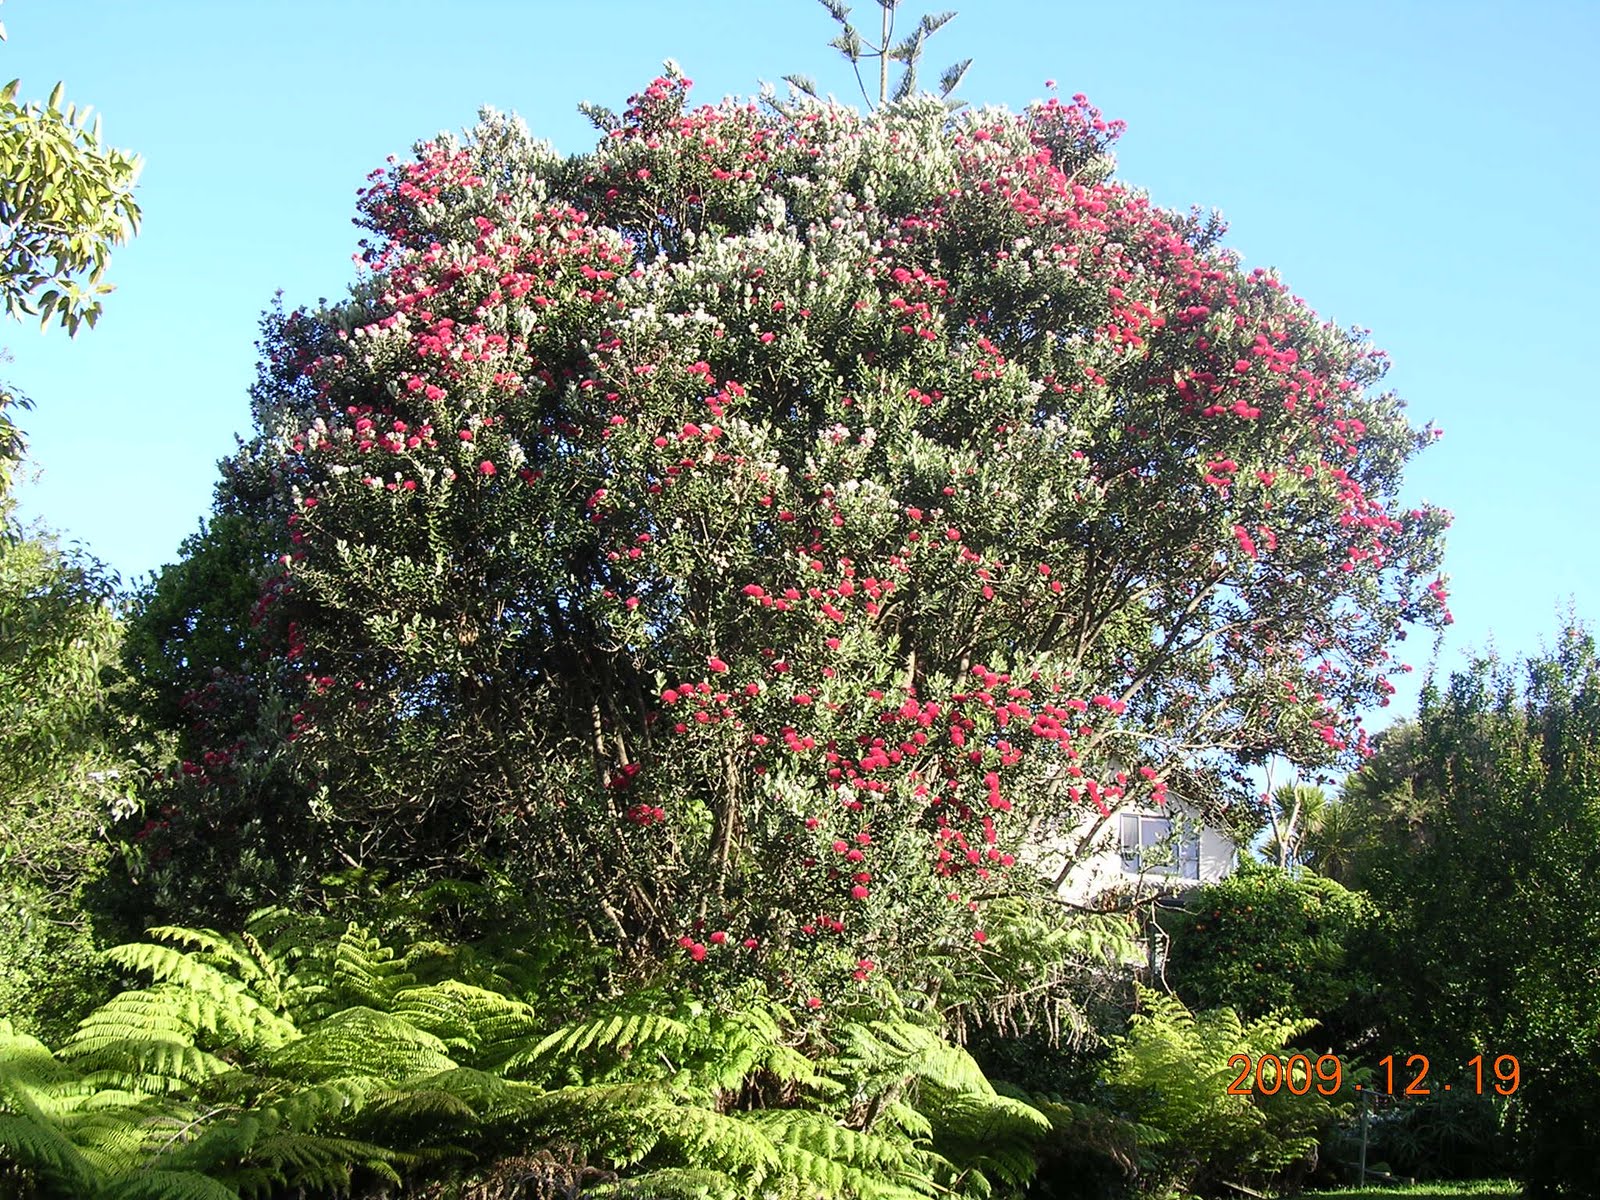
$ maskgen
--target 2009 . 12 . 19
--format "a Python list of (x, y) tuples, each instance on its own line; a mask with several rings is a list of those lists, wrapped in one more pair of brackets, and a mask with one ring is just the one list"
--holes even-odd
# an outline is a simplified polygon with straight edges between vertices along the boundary
[[(1293, 1054), (1286, 1058), (1268, 1053), (1254, 1059), (1243, 1053), (1228, 1058), (1227, 1069), (1239, 1072), (1226, 1089), (1229, 1095), (1272, 1094), (1285, 1090), (1295, 1095), (1305, 1095), (1314, 1087), (1320, 1095), (1331, 1096), (1343, 1087), (1345, 1068), (1339, 1057), (1327, 1053), (1313, 1060), (1306, 1054)], [(1396, 1092), (1397, 1057), (1391, 1054), (1378, 1061), (1386, 1086), (1371, 1090), (1412, 1097), (1429, 1096), (1434, 1089), (1426, 1084), (1430, 1069), (1428, 1056), (1416, 1053), (1405, 1058), (1399, 1072), (1402, 1091)], [(1465, 1063), (1471, 1074), (1471, 1086), (1477, 1095), (1484, 1094), (1486, 1079), (1495, 1094), (1512, 1096), (1520, 1084), (1520, 1063), (1514, 1055), (1502, 1054), (1493, 1059), (1486, 1077), (1485, 1055), (1477, 1054)], [(1441, 1090), (1449, 1091), (1453, 1086), (1446, 1082)], [(1357, 1092), (1364, 1086), (1355, 1084)]]

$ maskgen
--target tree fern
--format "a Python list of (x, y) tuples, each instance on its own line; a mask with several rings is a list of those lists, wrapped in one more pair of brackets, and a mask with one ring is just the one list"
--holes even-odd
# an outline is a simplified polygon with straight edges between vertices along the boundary
[(452, 980), (435, 984), (406, 988), (396, 992), (388, 1009), (394, 1016), (439, 1038), (447, 1047), (471, 1061), (505, 1052), (540, 1030), (542, 1024), (532, 1006), (498, 993)]
[(71, 1140), (53, 1123), (22, 1116), (0, 1113), (0, 1161), (14, 1164), (54, 1193), (64, 1196), (94, 1196), (101, 1190), (101, 1175)]
[(738, 1101), (753, 1080), (820, 1095), (838, 1090), (813, 1061), (796, 1048), (791, 1015), (756, 993), (745, 993), (727, 1004), (706, 1008), (693, 1023), (682, 1049), (686, 1070), (691, 1070), (696, 1086), (703, 1088), (710, 1099), (719, 1105)]
[(340, 1003), (364, 1005), (379, 1008), (385, 1007), (399, 991), (417, 982), (394, 951), (364, 929), (352, 923), (340, 938), (334, 952), (330, 983), (333, 998)]
[(781, 1165), (778, 1149), (759, 1127), (736, 1116), (724, 1115), (706, 1107), (687, 1105), (677, 1107), (672, 1121), (664, 1131), (661, 1141), (683, 1160), (711, 1168), (741, 1179), (754, 1189), (779, 1170)]
[(836, 1197), (842, 1200), (924, 1200), (939, 1193), (930, 1177), (908, 1171), (908, 1182), (904, 1183), (856, 1168), (829, 1156), (792, 1143), (784, 1143), (779, 1150), (780, 1162), (795, 1187), (794, 1194)]
[(1148, 1156), (1174, 1187), (1197, 1188), (1221, 1178), (1264, 1178), (1311, 1153), (1317, 1144), (1316, 1131), (1335, 1117), (1335, 1107), (1314, 1089), (1300, 1097), (1284, 1089), (1275, 1096), (1229, 1094), (1229, 1057), (1242, 1053), (1257, 1062), (1263, 1053), (1276, 1053), (1315, 1022), (1272, 1017), (1244, 1023), (1231, 1008), (1192, 1013), (1174, 996), (1140, 990), (1141, 1011), (1131, 1019), (1127, 1035), (1118, 1041), (1106, 1077), (1122, 1106), (1164, 1135)]
[(859, 1171), (868, 1171), (889, 1175), (899, 1175), (915, 1167), (929, 1166), (926, 1150), (916, 1145), (914, 1140), (899, 1135), (884, 1136), (848, 1128), (827, 1114), (804, 1110), (771, 1110), (753, 1114), (748, 1119), (780, 1146), (797, 1147), (810, 1154), (836, 1162)]
[(156, 1169), (138, 1173), (120, 1180), (99, 1194), (105, 1200), (237, 1200), (240, 1192), (205, 1175), (191, 1172)]
[(80, 1068), (87, 1071), (84, 1082), (97, 1088), (123, 1090), (134, 1093), (171, 1094), (183, 1093), (234, 1070), (227, 1062), (187, 1041), (180, 1040), (108, 1038), (76, 1044), (70, 1054)]
[(333, 1194), (358, 1188), (517, 1178), (583, 1186), (596, 1196), (838, 1197), (842, 1200), (924, 1200), (936, 1196), (986, 1197), (995, 1185), (1014, 1190), (1029, 1173), (1029, 1141), (1044, 1120), (1023, 1102), (998, 1094), (969, 1055), (937, 1029), (934, 1014), (909, 1012), (883, 993), (885, 1011), (836, 1019), (828, 1039), (753, 985), (709, 1003), (656, 986), (593, 1002), (581, 1018), (553, 1025), (538, 1005), (483, 985), (496, 975), (476, 959), (471, 983), (439, 974), (470, 957), (430, 942), (396, 949), (354, 924), (319, 941), (296, 942), (294, 932), (317, 928), (271, 912), (240, 935), (162, 926), (148, 943), (117, 947), (110, 958), (150, 983), (122, 992), (86, 1018), (56, 1056), (32, 1039), (0, 1036), (0, 1154), (27, 1171), (42, 1196)]

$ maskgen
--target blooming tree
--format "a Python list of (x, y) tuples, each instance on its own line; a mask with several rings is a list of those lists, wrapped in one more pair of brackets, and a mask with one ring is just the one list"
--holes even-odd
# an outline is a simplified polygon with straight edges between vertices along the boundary
[[(256, 613), (287, 705), (280, 731), (352, 862), (425, 864), (488, 855), (513, 864), (531, 889), (629, 952), (815, 980), (898, 970), (929, 946), (983, 954), (988, 901), (1043, 890), (1027, 847), (1084, 819), (1177, 787), (1244, 799), (1240, 768), (1275, 754), (1312, 767), (1363, 747), (1355, 713), (1389, 692), (1390, 646), (1408, 622), (1446, 620), (1438, 563), (1444, 513), (1396, 506), (1403, 464), (1432, 438), (1376, 387), (1385, 363), (1357, 336), (1324, 323), (1267, 270), (1242, 271), (1215, 221), (1165, 212), (1113, 176), (1108, 147), (1121, 129), (1080, 98), (953, 113), (937, 98), (904, 99), (868, 115), (810, 98), (690, 107), (690, 82), (670, 68), (602, 126), (594, 152), (565, 159), (493, 111), (463, 140), (443, 136), (373, 175), (360, 200), (364, 272), (345, 303), (270, 320), (256, 408), (261, 434), (233, 467), (284, 541)], [(191, 781), (225, 790), (241, 768), (232, 750), (187, 765)]]

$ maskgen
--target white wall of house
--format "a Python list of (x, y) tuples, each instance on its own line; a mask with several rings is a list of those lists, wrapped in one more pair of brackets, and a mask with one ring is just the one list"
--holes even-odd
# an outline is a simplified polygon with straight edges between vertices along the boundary
[(1106, 889), (1139, 885), (1143, 890), (1178, 891), (1223, 879), (1235, 866), (1238, 847), (1225, 833), (1204, 824), (1193, 810), (1174, 798), (1164, 806), (1128, 807), (1101, 821), (1098, 816), (1085, 820), (1074, 829), (1052, 839), (1040, 863), (1052, 877), (1059, 874), (1071, 852), (1093, 834), (1088, 850), (1070, 871), (1058, 890), (1062, 898), (1076, 904), (1087, 904)]

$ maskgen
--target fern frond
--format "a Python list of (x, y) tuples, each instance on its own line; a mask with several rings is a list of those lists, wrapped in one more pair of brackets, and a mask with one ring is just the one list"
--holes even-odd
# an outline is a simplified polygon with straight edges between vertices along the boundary
[(108, 1190), (100, 1194), (106, 1200), (238, 1200), (240, 1192), (200, 1173), (183, 1171), (151, 1170), (140, 1172), (122, 1179)]
[[(245, 984), (189, 954), (164, 946), (144, 942), (115, 947), (105, 952), (107, 960), (126, 970), (149, 973), (157, 982), (155, 987), (144, 989), (142, 996), (163, 998), (173, 1010), (192, 1014), (196, 1032), (220, 1032), (238, 1039), (247, 1046), (264, 1048), (284, 1043), (298, 1034), (294, 1023), (265, 1004), (248, 990)], [(128, 1006), (123, 992), (91, 1017), (104, 1021), (106, 1009), (114, 1005)]]
[(935, 1113), (931, 1118), (940, 1132), (979, 1144), (991, 1144), (1002, 1140), (1031, 1139), (1047, 1133), (1051, 1127), (1047, 1117), (1029, 1103), (1006, 1096), (966, 1092), (944, 1096), (934, 1105)]
[(933, 1127), (927, 1116), (912, 1105), (902, 1100), (893, 1100), (881, 1106), (876, 1127), (887, 1130), (894, 1130), (913, 1142), (932, 1141)]
[(364, 1007), (345, 1008), (313, 1027), (304, 1036), (275, 1050), (267, 1059), (275, 1071), (319, 1081), (345, 1076), (377, 1076), (406, 1079), (446, 1070), (456, 1065), (442, 1040), (396, 1016)]
[(646, 1172), (623, 1181), (604, 1184), (586, 1190), (584, 1195), (606, 1200), (746, 1200), (750, 1193), (742, 1186), (722, 1173), (710, 1169), (674, 1167)]
[(779, 1158), (784, 1171), (799, 1184), (798, 1194), (827, 1196), (839, 1200), (925, 1200), (940, 1193), (933, 1180), (911, 1176), (901, 1181), (880, 1178), (794, 1144), (784, 1143), (778, 1147)]
[(635, 1052), (644, 1048), (668, 1042), (680, 1043), (688, 1036), (689, 1029), (675, 1018), (649, 1012), (603, 1017), (562, 1027), (551, 1033), (532, 1046), (518, 1049), (508, 1056), (501, 1068), (508, 1073), (560, 1058), (568, 1058), (584, 1052), (601, 1051), (614, 1054)]
[(935, 1143), (945, 1157), (962, 1168), (975, 1169), (996, 1178), (1014, 1190), (1024, 1188), (1038, 1168), (1034, 1148), (1052, 1130), (1048, 1118), (1032, 1106), (1012, 1097), (966, 1093), (943, 1096), (930, 1105)]
[[(966, 1051), (948, 1041), (942, 1034), (907, 1020), (875, 1020), (847, 1025), (842, 1032), (844, 1050), (839, 1061), (847, 1073), (859, 1072), (860, 1079), (881, 1082), (895, 1076), (918, 1078), (950, 1091), (994, 1095), (994, 1090), (981, 1068)], [(882, 1088), (868, 1088), (869, 1094)]]
[(149, 1039), (149, 1040), (108, 1039), (78, 1045), (74, 1055), (78, 1066), (86, 1072), (85, 1082), (99, 1088), (114, 1088), (148, 1095), (185, 1091), (227, 1074), (235, 1068), (218, 1057), (196, 1047), (188, 1040)]
[(509, 1081), (489, 1072), (459, 1067), (393, 1087), (377, 1090), (369, 1097), (370, 1121), (379, 1123), (415, 1117), (435, 1128), (452, 1120), (480, 1135), (502, 1126), (520, 1128), (536, 1100), (545, 1093), (530, 1084)]
[(781, 1166), (777, 1147), (757, 1124), (702, 1107), (685, 1105), (677, 1108), (670, 1125), (664, 1132), (662, 1142), (676, 1148), (681, 1156), (689, 1162), (709, 1165), (727, 1174), (740, 1178), (754, 1188)]
[(250, 1161), (279, 1174), (291, 1186), (309, 1190), (326, 1189), (349, 1190), (352, 1168), (359, 1166), (369, 1170), (378, 1170), (401, 1157), (393, 1151), (368, 1142), (348, 1138), (309, 1134), (280, 1130), (257, 1140), (250, 1150)]
[(285, 1094), (271, 1099), (261, 1106), (260, 1112), (274, 1120), (282, 1121), (289, 1128), (302, 1131), (311, 1130), (334, 1118), (346, 1118), (363, 1110), (374, 1095), (380, 1093), (387, 1084), (384, 1080), (368, 1075), (357, 1074), (327, 1079), (313, 1086), (296, 1086)]
[(769, 1110), (751, 1114), (744, 1119), (764, 1131), (774, 1143), (800, 1147), (812, 1153), (857, 1169), (892, 1172), (904, 1170), (918, 1158), (918, 1150), (908, 1140), (880, 1136), (847, 1128), (823, 1113), (800, 1109), (796, 1110)]
[(166, 925), (151, 927), (146, 932), (152, 939), (200, 952), (212, 966), (230, 966), (239, 982), (259, 990), (263, 984), (274, 994), (281, 995), (280, 979), (282, 970), (271, 958), (256, 938), (247, 932), (234, 939), (213, 930)]
[(480, 1113), (468, 1099), (455, 1091), (445, 1087), (411, 1087), (374, 1096), (372, 1102), (375, 1117), (391, 1121), (423, 1119), (435, 1125), (452, 1124), (463, 1127), (480, 1123)]
[(379, 1009), (387, 1008), (397, 992), (416, 983), (415, 979), (396, 958), (394, 951), (364, 929), (351, 922), (334, 950), (330, 981), (333, 990), (340, 999)]
[(738, 1091), (751, 1073), (764, 1069), (783, 1082), (805, 1083), (819, 1077), (814, 1062), (785, 1043), (787, 1014), (765, 1003), (742, 1004), (727, 1011), (711, 1011), (696, 1021), (684, 1047), (685, 1069), (693, 1077), (690, 1086), (709, 1095)]
[(392, 1014), (439, 1038), (451, 1048), (474, 1056), (486, 1047), (525, 1039), (540, 1027), (536, 1012), (531, 1006), (498, 993), (448, 979), (438, 984), (407, 988), (395, 994), (390, 1010)]
[(56, 1126), (27, 1117), (0, 1113), (0, 1160), (7, 1160), (36, 1175), (69, 1196), (92, 1196), (101, 1188), (101, 1175), (75, 1144)]
[(69, 1066), (59, 1062), (41, 1042), (31, 1036), (15, 1033), (8, 1021), (0, 1020), (0, 1112), (7, 1111), (39, 1121), (46, 1121), (62, 1112), (74, 1109), (91, 1090)]
[(619, 1167), (639, 1163), (657, 1147), (666, 1128), (676, 1117), (676, 1099), (670, 1090), (656, 1083), (588, 1084), (561, 1088), (528, 1099), (522, 1117), (532, 1126), (558, 1134), (566, 1141), (580, 1144), (587, 1150)]

